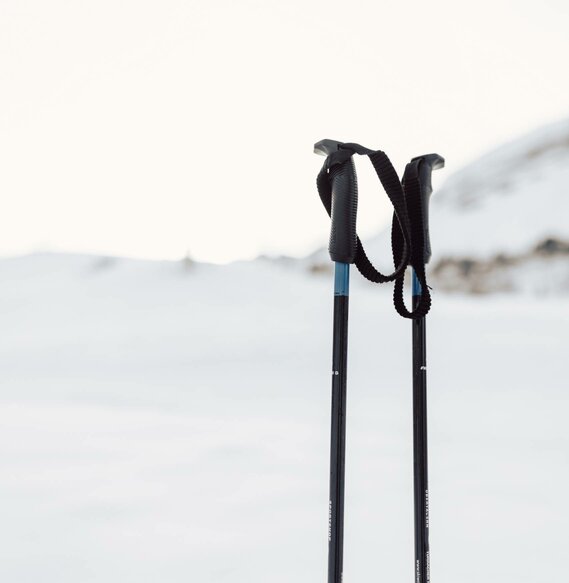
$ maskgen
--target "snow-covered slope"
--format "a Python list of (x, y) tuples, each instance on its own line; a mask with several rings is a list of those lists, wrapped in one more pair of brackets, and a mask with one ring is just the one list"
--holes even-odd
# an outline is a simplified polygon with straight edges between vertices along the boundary
[(482, 293), (509, 291), (522, 291), (538, 294), (569, 294), (569, 120), (542, 128), (488, 154), (448, 178), (433, 201), (432, 222), (432, 235), (436, 258), (431, 270), (433, 283), (442, 289)]
[(487, 154), (463, 169), (449, 176), (432, 200), (432, 240), (438, 257), (452, 257), (491, 258), (497, 254), (518, 255), (530, 251), (547, 238), (569, 241), (569, 119), (559, 123), (547, 126)]
[[(2, 512), (0, 580), (15, 583), (182, 583), (312, 583), (326, 579), (328, 459), (332, 298), (330, 277), (313, 277), (265, 260), (220, 267), (78, 256), (41, 255), (0, 261), (0, 503)], [(543, 302), (521, 297), (472, 299), (438, 294), (429, 321), (430, 487), (432, 576), (439, 583), (512, 583), (563, 580), (566, 572), (566, 530), (569, 481), (567, 415), (569, 404), (565, 367), (568, 314), (566, 300)], [(413, 570), (412, 444), (410, 324), (394, 314), (389, 291), (355, 283), (351, 303), (346, 497), (345, 581), (410, 581)]]
[[(538, 294), (569, 294), (569, 119), (542, 128), (490, 152), (461, 170), (453, 172), (453, 159), (447, 156), (447, 167), (433, 176), (436, 190), (431, 203), (431, 235), (433, 254), (431, 269), (432, 282), (438, 289), (479, 293), (522, 291)], [(387, 230), (365, 243), (366, 252), (387, 269), (390, 264), (390, 238)], [(312, 265), (326, 264), (327, 254), (320, 250), (310, 258)]]

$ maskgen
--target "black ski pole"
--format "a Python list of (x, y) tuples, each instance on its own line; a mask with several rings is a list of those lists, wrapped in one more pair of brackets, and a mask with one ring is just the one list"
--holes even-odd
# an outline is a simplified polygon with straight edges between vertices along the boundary
[(328, 538), (329, 544), (328, 567), (328, 583), (341, 583), (343, 568), (344, 501), (345, 455), (346, 425), (346, 391), (348, 324), (349, 278), (349, 263), (335, 262), (333, 345), (331, 435), (330, 462), (330, 485)]
[[(430, 579), (429, 515), (428, 466), (427, 431), (426, 370), (426, 336), (425, 317), (412, 320), (413, 364), (413, 442), (414, 474), (414, 530), (415, 552), (415, 583), (429, 583)], [(417, 307), (421, 294), (421, 285), (413, 271), (413, 307)]]
[[(430, 583), (429, 512), (427, 427), (426, 342), (426, 326), (425, 317), (412, 320), (413, 401), (413, 447), (414, 469), (414, 522), (415, 556), (414, 575), (415, 583)], [(430, 154), (413, 159), (406, 169), (403, 180), (404, 184), (413, 179), (417, 180), (420, 187), (420, 216), (422, 220), (422, 231), (417, 239), (422, 242), (423, 266), (429, 261), (431, 254), (428, 219), (429, 215), (429, 200), (432, 193), (431, 175), (433, 170), (444, 167), (444, 159), (436, 154)], [(412, 292), (413, 309), (417, 309), (422, 293), (422, 287), (415, 271), (413, 271)]]
[[(332, 187), (331, 214), (331, 232), (329, 246), (330, 255), (335, 264), (333, 342), (331, 436), (330, 465), (330, 490), (328, 524), (328, 583), (341, 583), (343, 566), (345, 454), (346, 432), (346, 390), (347, 368), (349, 279), (350, 264), (354, 262), (357, 246), (356, 224), (357, 202), (357, 184), (354, 164), (351, 157), (345, 161), (331, 164), (328, 170)], [(331, 140), (324, 140), (315, 144), (315, 152), (327, 156), (338, 151), (339, 143)]]

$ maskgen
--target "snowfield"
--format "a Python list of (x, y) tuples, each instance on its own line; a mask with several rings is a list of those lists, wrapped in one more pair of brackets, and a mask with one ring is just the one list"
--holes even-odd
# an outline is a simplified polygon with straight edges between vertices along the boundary
[[(0, 496), (2, 513), (0, 579), (8, 583), (198, 583), (312, 583), (326, 580), (332, 279), (264, 260), (221, 267), (59, 255), (36, 255), (0, 261), (0, 378)], [(432, 578), (436, 583), (532, 583), (564, 580), (566, 569), (569, 472), (569, 385), (566, 369), (569, 307), (566, 299), (517, 295), (480, 298), (436, 294), (428, 323), (430, 479)], [(344, 581), (413, 581), (410, 323), (398, 317), (391, 304), (391, 288), (380, 289), (364, 283), (354, 269), (351, 301), (348, 388), (348, 451)]]

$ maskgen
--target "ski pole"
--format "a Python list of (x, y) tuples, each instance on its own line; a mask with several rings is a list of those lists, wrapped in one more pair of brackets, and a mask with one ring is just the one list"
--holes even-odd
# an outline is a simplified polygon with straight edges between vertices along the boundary
[[(412, 319), (413, 400), (413, 437), (414, 481), (414, 528), (415, 558), (414, 575), (415, 583), (430, 583), (429, 510), (427, 426), (426, 341), (426, 326), (425, 317)], [(422, 230), (418, 240), (422, 242), (422, 248), (417, 250), (422, 256), (423, 267), (430, 260), (431, 252), (428, 218), (429, 218), (428, 206), (432, 190), (431, 177), (432, 171), (444, 167), (444, 159), (436, 154), (430, 154), (413, 159), (406, 169), (403, 180), (404, 185), (414, 179), (420, 186), (420, 198), (419, 205)], [(414, 269), (412, 275), (412, 295), (413, 309), (416, 309), (421, 299), (422, 287)]]
[[(328, 583), (341, 583), (343, 568), (344, 506), (346, 423), (346, 401), (349, 287), (350, 264), (354, 262), (357, 246), (356, 224), (357, 202), (357, 184), (354, 163), (350, 156), (348, 160), (330, 165), (329, 172), (332, 190), (331, 211), (331, 230), (329, 246), (330, 256), (335, 263), (334, 294), (332, 382), (331, 440), (330, 457), (330, 491), (328, 515)], [(339, 143), (331, 140), (324, 140), (315, 144), (315, 152), (327, 156), (339, 150)]]
[[(428, 466), (427, 431), (426, 370), (426, 336), (425, 317), (412, 320), (413, 366), (413, 433), (414, 499), (414, 532), (415, 554), (415, 583), (429, 583), (430, 579), (429, 515)], [(412, 293), (413, 297), (413, 308), (417, 305), (421, 295), (421, 285), (413, 271)]]

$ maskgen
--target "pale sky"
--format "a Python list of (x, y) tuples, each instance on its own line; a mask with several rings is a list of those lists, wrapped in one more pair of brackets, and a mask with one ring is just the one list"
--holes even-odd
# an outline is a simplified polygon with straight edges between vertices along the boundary
[[(195, 259), (221, 262), (268, 253), (302, 254), (327, 243), (329, 223), (316, 193), (315, 176), (323, 160), (312, 153), (313, 143), (325, 137), (358, 143), (387, 152), (400, 172), (414, 155), (436, 151), (448, 160), (434, 185), (486, 150), (544, 123), (569, 116), (569, 3), (564, 0), (379, 2), (375, 0), (326, 1), (220, 0), (0, 0), (0, 193), (4, 202), (0, 216), (0, 255), (49, 250), (177, 259), (188, 251)], [(388, 203), (364, 159), (360, 160), (360, 232), (367, 237), (386, 223)]]

